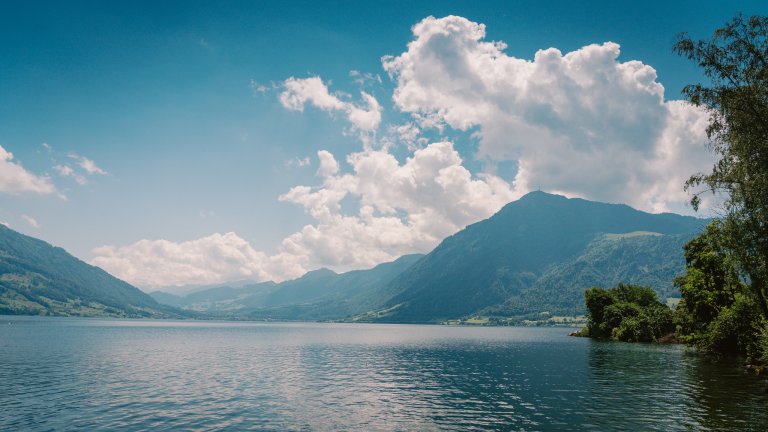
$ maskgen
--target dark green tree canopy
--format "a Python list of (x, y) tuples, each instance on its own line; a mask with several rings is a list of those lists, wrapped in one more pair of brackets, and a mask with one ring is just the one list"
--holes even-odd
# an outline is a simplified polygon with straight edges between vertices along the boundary
[[(767, 287), (768, 273), (768, 17), (755, 16), (748, 18), (739, 15), (716, 31), (710, 40), (694, 41), (686, 33), (680, 36), (674, 47), (674, 51), (699, 64), (710, 83), (685, 86), (683, 93), (691, 103), (707, 110), (711, 117), (707, 131), (711, 148), (720, 158), (710, 173), (694, 174), (685, 185), (687, 189), (706, 186), (706, 190), (723, 194), (725, 215), (723, 222), (724, 245), (729, 249), (745, 279), (749, 284), (764, 316), (768, 317)], [(702, 191), (692, 197), (693, 208), (698, 208)]]
[(684, 246), (686, 265), (686, 274), (675, 278), (675, 283), (679, 288), (682, 296), (685, 300), (682, 306), (687, 308), (694, 320), (699, 323), (709, 323), (719, 314), (722, 309), (734, 303), (738, 292), (746, 292), (746, 287), (740, 280), (729, 252), (724, 243), (723, 224), (719, 221), (713, 221), (701, 235), (693, 239)]
[(612, 339), (631, 342), (653, 342), (674, 330), (672, 312), (667, 306), (658, 302), (655, 292), (647, 287), (620, 283), (615, 288), (605, 289), (597, 287), (586, 290), (585, 299), (589, 321), (587, 329), (590, 337), (601, 339)]

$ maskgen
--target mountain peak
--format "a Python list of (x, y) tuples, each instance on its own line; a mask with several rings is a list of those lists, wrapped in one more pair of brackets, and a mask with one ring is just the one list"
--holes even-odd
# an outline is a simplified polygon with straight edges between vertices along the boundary
[(570, 199), (562, 195), (551, 193), (546, 192), (539, 190), (529, 192), (517, 200), (520, 201), (538, 201), (547, 200), (558, 201), (567, 200)]
[[(534, 191), (507, 205), (489, 219), (475, 223), (445, 240), (429, 254), (395, 280), (392, 291), (397, 293), (385, 306), (398, 308), (385, 319), (397, 321), (438, 321), (474, 313), (492, 305), (508, 303), (509, 309), (521, 313), (531, 311), (515, 305), (530, 290), (542, 289), (548, 283), (567, 288), (578, 297), (573, 303), (579, 307), (584, 288), (617, 282), (609, 277), (621, 273), (630, 281), (645, 281), (652, 276), (637, 270), (640, 265), (632, 260), (650, 260), (656, 267), (648, 267), (665, 285), (657, 284), (658, 290), (672, 290), (666, 271), (671, 268), (673, 273), (682, 267), (681, 242), (699, 232), (706, 221), (687, 216), (671, 214), (652, 214), (633, 209), (627, 205), (604, 203)], [(601, 253), (610, 255), (606, 262), (620, 263), (603, 275), (599, 269), (584, 273), (578, 272), (581, 256), (594, 262)], [(558, 302), (556, 289), (540, 299), (534, 292), (526, 303), (541, 305), (543, 311)], [(567, 265), (572, 278), (557, 279), (552, 271)], [(602, 239), (607, 232), (620, 241), (592, 244), (595, 239)], [(659, 234), (654, 236), (639, 236), (639, 232)], [(628, 255), (634, 259), (624, 262), (619, 259)], [(645, 249), (639, 246), (653, 243)], [(656, 258), (642, 257), (642, 253)], [(565, 282), (549, 282), (558, 279)], [(634, 248), (626, 245), (640, 245)]]
[(310, 279), (323, 278), (337, 275), (337, 273), (327, 268), (323, 267), (318, 269), (309, 271), (303, 275), (300, 279)]
[(540, 197), (559, 197), (566, 198), (562, 195), (553, 193), (546, 192), (541, 190), (537, 190), (535, 191), (531, 191), (527, 193), (520, 198), (523, 199), (527, 197), (531, 198)]

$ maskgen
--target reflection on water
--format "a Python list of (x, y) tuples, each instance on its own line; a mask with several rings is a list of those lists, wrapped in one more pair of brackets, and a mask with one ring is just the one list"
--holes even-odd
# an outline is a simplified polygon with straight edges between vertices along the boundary
[(768, 430), (767, 399), (758, 380), (733, 367), (714, 364), (679, 347), (606, 343), (564, 336), (568, 330), (554, 328), (466, 328), (431, 326), (183, 322), (0, 317), (0, 430), (162, 430), (179, 429), (252, 430), (754, 430)]

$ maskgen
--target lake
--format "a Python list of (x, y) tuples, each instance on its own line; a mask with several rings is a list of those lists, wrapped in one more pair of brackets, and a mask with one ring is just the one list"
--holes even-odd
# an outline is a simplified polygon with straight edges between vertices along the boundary
[(121, 320), (0, 316), (0, 430), (296, 430), (300, 431), (479, 430), (768, 430), (768, 400), (761, 380), (745, 374), (737, 364), (716, 364), (682, 347), (602, 342), (566, 336), (567, 328), (463, 327), (403, 325)]

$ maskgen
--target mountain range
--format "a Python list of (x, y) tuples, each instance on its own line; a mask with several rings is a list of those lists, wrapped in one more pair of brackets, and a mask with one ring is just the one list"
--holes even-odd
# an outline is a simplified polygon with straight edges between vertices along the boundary
[(344, 320), (387, 322), (440, 322), (474, 315), (508, 317), (545, 313), (552, 315), (576, 315), (584, 313), (583, 290), (593, 286), (613, 286), (621, 282), (641, 284), (654, 288), (662, 299), (679, 296), (671, 280), (684, 269), (682, 246), (706, 226), (707, 220), (673, 214), (652, 214), (639, 211), (625, 205), (600, 203), (539, 192), (532, 192), (503, 208), (489, 219), (474, 224), (446, 239), (428, 255), (410, 255), (372, 269), (339, 274), (327, 269), (313, 271), (298, 279), (278, 284), (270, 283), (238, 287), (221, 286), (182, 297), (169, 298), (164, 292), (151, 294), (159, 301), (187, 309), (225, 316), (257, 319)]
[(593, 286), (610, 287), (622, 282), (651, 286), (661, 298), (680, 297), (671, 280), (684, 269), (682, 246), (705, 227), (709, 220), (673, 214), (649, 214), (618, 204), (606, 204), (534, 191), (509, 204), (488, 219), (471, 225), (446, 239), (427, 255), (408, 255), (373, 268), (338, 274), (328, 269), (314, 270), (295, 280), (278, 283), (271, 282), (226, 284), (198, 290), (182, 296), (158, 291), (149, 295), (47, 244), (0, 226), (0, 313), (36, 313), (81, 315), (146, 316), (188, 315), (240, 319), (321, 320), (433, 323), (476, 316), (519, 317), (534, 315), (582, 315), (584, 290)]
[(159, 303), (136, 287), (116, 278), (99, 268), (90, 265), (74, 257), (62, 249), (37, 239), (23, 235), (5, 226), (0, 224), (0, 314), (129, 317), (183, 317), (189, 314)]
[(277, 284), (272, 282), (260, 283), (236, 287), (224, 285), (182, 296), (177, 296), (159, 291), (150, 293), (158, 302), (223, 318), (237, 318), (295, 320), (335, 320), (379, 307), (387, 298), (383, 296), (389, 283), (424, 256), (419, 254), (404, 256), (392, 262), (381, 264), (371, 269), (352, 271), (340, 274), (324, 268), (309, 272), (300, 278)]

